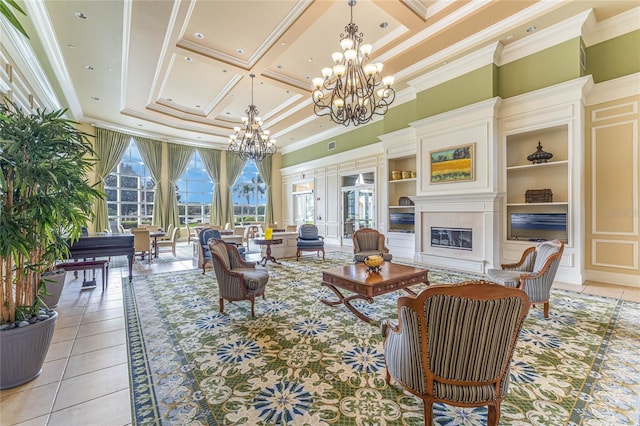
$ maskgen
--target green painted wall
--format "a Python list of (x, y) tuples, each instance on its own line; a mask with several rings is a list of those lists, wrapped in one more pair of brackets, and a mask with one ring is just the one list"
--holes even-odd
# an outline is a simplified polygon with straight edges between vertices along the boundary
[[(640, 72), (640, 29), (585, 49), (588, 66), (584, 70), (580, 64), (580, 51), (582, 40), (578, 37), (499, 67), (494, 64), (487, 65), (464, 75), (418, 93), (415, 100), (390, 109), (384, 118), (339, 136), (282, 156), (283, 167), (286, 167), (350, 150), (378, 142), (377, 136), (406, 128), (408, 123), (498, 96), (504, 99), (591, 74), (596, 83)], [(337, 142), (337, 150), (327, 151), (327, 143), (333, 140)]]
[(587, 66), (587, 74), (591, 74), (595, 83), (597, 83), (640, 72), (640, 30), (637, 30), (589, 47), (586, 50)]
[(498, 96), (504, 99), (581, 77), (580, 64), (580, 37), (565, 42), (504, 65), (498, 68)]
[(471, 72), (438, 85), (430, 88), (417, 94), (417, 101), (418, 119), (429, 117), (458, 108), (488, 99), (494, 96), (494, 89), (493, 85), (494, 79), (494, 68), (492, 63)]

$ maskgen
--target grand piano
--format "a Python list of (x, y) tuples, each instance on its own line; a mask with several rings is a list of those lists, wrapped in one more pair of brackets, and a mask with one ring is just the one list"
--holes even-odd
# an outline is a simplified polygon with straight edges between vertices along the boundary
[(87, 259), (100, 257), (117, 256), (122, 256), (126, 255), (128, 259), (129, 275), (129, 283), (132, 279), (132, 269), (134, 253), (134, 236), (131, 234), (106, 234), (108, 235), (90, 236), (83, 236), (69, 247), (69, 258), (74, 259)]

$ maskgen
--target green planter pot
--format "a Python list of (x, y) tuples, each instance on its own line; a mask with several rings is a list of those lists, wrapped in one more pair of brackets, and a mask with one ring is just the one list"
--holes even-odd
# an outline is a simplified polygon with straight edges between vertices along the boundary
[(46, 320), (20, 328), (0, 331), (0, 389), (6, 389), (15, 387), (31, 381), (41, 373), (43, 364), (53, 336), (58, 315), (56, 311), (53, 316)]

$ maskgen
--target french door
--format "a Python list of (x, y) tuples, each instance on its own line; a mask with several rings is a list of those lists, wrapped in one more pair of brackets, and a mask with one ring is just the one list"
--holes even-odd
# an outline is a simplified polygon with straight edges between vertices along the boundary
[(342, 188), (342, 241), (343, 245), (352, 245), (352, 236), (355, 231), (361, 228), (375, 228), (375, 210), (374, 185), (365, 185), (357, 187)]

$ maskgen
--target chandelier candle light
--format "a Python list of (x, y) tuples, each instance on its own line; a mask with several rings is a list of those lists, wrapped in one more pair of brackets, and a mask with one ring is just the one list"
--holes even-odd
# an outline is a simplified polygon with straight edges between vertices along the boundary
[(234, 134), (230, 135), (229, 142), (228, 151), (236, 153), (245, 161), (261, 162), (265, 157), (273, 155), (276, 152), (275, 139), (270, 139), (268, 130), (262, 130), (262, 123), (259, 112), (253, 102), (253, 82), (255, 75), (250, 73), (251, 81), (251, 103), (245, 112), (248, 116), (242, 117), (242, 128), (238, 127), (234, 127)]
[(315, 114), (319, 116), (329, 115), (332, 122), (347, 126), (351, 123), (355, 126), (369, 122), (376, 115), (384, 115), (395, 98), (395, 90), (391, 87), (395, 81), (393, 76), (381, 77), (380, 73), (383, 67), (383, 63), (370, 63), (370, 55), (372, 51), (372, 44), (361, 44), (363, 40), (363, 34), (358, 32), (358, 27), (353, 21), (353, 10), (356, 0), (349, 0), (351, 15), (350, 23), (345, 28), (345, 32), (340, 35), (340, 42), (343, 52), (336, 52), (331, 55), (334, 62), (333, 67), (326, 67), (321, 70), (323, 77), (315, 77), (312, 81), (315, 88), (312, 93)]

